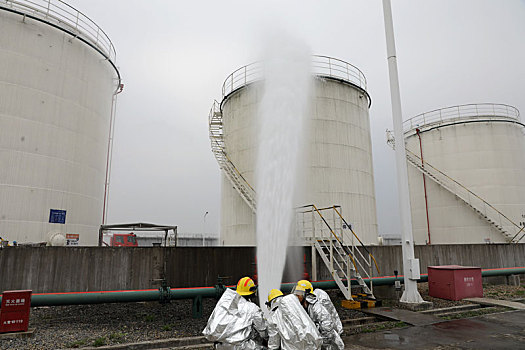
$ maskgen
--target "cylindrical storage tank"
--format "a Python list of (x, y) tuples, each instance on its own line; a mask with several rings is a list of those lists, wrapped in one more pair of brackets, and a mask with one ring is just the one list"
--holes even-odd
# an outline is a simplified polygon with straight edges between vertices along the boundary
[[(419, 115), (404, 122), (404, 128), (407, 157), (412, 157), (413, 162), (407, 161), (408, 170), (414, 240), (416, 244), (502, 243), (517, 240), (524, 232), (519, 232), (525, 221), (525, 132), (524, 124), (520, 121), (518, 110), (512, 106), (497, 104), (471, 104), (440, 109)], [(421, 163), (421, 155), (426, 172), (424, 178)]]
[[(355, 67), (343, 61), (323, 56), (313, 56), (313, 90), (307, 111), (309, 123), (306, 158), (306, 174), (301, 175), (304, 188), (301, 198), (305, 205), (313, 204), (320, 208), (340, 205), (342, 214), (364, 243), (377, 243), (377, 226), (369, 115), (370, 98), (366, 90), (366, 81), (364, 75)], [(263, 85), (255, 67), (251, 65), (240, 69), (230, 75), (223, 86), (222, 115), (222, 135), (225, 152), (240, 174), (251, 186), (255, 183), (255, 170), (257, 154), (257, 119), (259, 105), (263, 96)], [(222, 177), (221, 222), (221, 232), (220, 245), (255, 245), (255, 214), (243, 199), (223, 172)]]
[(61, 1), (33, 0), (32, 1), (0, 2), (0, 236), (10, 241), (25, 242), (46, 242), (49, 232), (62, 232), (73, 242), (82, 245), (94, 245), (98, 243), (98, 230), (102, 220), (109, 136), (115, 93), (120, 84), (120, 77), (115, 65), (115, 52), (110, 40), (99, 27), (83, 14)]

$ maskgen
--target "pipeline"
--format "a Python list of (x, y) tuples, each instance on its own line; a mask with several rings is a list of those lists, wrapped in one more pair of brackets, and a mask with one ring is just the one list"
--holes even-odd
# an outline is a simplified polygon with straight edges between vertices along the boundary
[[(89, 304), (112, 303), (133, 302), (156, 301), (163, 301), (183, 299), (190, 299), (215, 298), (219, 298), (225, 288), (235, 288), (235, 286), (226, 286), (218, 285), (214, 287), (188, 288), (166, 288), (139, 290), (130, 290), (87, 292), (41, 293), (33, 293), (31, 300), (31, 306), (48, 306), (71, 305)], [(511, 268), (482, 269), (482, 277), (505, 276), (512, 275), (525, 274), (525, 267), (515, 267)], [(364, 281), (369, 285), (371, 280), (374, 286), (389, 285), (393, 285), (397, 279), (403, 282), (403, 275), (399, 275), (398, 277), (392, 276), (372, 277), (371, 279), (365, 278)], [(314, 288), (329, 289), (337, 289), (338, 287), (335, 281), (331, 280), (325, 281), (312, 281)], [(289, 293), (292, 289), (295, 283), (282, 283), (281, 290), (285, 293)], [(421, 274), (421, 278), (417, 282), (428, 282), (428, 274)], [(351, 280), (352, 285), (357, 285), (357, 281)]]

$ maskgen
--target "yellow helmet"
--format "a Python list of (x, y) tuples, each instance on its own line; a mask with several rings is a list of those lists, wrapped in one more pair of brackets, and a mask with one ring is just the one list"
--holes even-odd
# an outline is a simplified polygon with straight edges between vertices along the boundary
[(280, 290), (276, 289), (273, 289), (269, 292), (268, 297), (268, 302), (270, 302), (274, 299), (280, 296), (283, 296), (283, 294)]
[(236, 292), (241, 295), (249, 295), (254, 294), (256, 290), (256, 286), (253, 280), (249, 277), (244, 277), (239, 280), (237, 285)]
[(310, 281), (306, 280), (302, 280), (298, 281), (295, 289), (304, 291), (306, 294), (314, 292), (313, 291), (313, 286)]

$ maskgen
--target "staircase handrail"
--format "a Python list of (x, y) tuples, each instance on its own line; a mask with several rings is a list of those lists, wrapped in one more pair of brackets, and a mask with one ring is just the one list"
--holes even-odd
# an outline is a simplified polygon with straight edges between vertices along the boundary
[[(224, 141), (222, 133), (222, 115), (220, 109), (220, 104), (215, 100), (211, 107), (208, 119), (209, 129), (209, 136), (210, 138), (212, 151), (220, 166), (232, 184), (237, 190), (241, 196), (255, 213), (256, 207), (255, 190), (249, 183), (235, 166), (234, 164), (227, 154), (224, 148)], [(230, 176), (229, 171), (234, 174)], [(239, 179), (231, 178), (233, 177), (237, 177)], [(216, 124), (212, 124), (215, 120)]]
[[(501, 217), (505, 219), (519, 230), (517, 234), (512, 237), (509, 243), (518, 243), (524, 236), (515, 242), (514, 239), (523, 229), (512, 220), (484, 199), (470, 190), (466, 187), (440, 170), (433, 166), (425, 160), (421, 160), (421, 158), (416, 154), (408, 149), (406, 149), (407, 157), (412, 156), (416, 158), (416, 163), (422, 163), (423, 168), (427, 169), (425, 165), (431, 168), (437, 172), (448, 180), (453, 182), (456, 185), (468, 192), (468, 194), (473, 196), (481, 201), (485, 206), (490, 208), (494, 211)], [(395, 140), (393, 136), (391, 131), (387, 130), (387, 142), (393, 149), (395, 145)], [(455, 192), (452, 189), (451, 192)]]
[[(503, 213), (477, 194), (470, 190), (462, 184), (457, 181), (438, 169), (427, 162), (427, 161), (423, 160), (422, 163), (427, 166), (431, 168), (447, 179), (453, 182), (453, 183), (469, 193), (471, 195), (480, 200), (485, 205), (489, 207), (499, 215), (505, 219), (511, 224), (521, 231), (523, 228), (518, 225), (512, 220)], [(419, 161), (421, 161), (421, 158), (413, 152), (407, 149), (407, 153), (409, 153)]]
[(345, 252), (350, 258), (353, 264), (356, 271), (358, 271), (356, 263), (351, 253), (348, 249), (333, 230), (319, 210), (314, 204), (312, 204), (308, 205), (301, 206), (298, 208), (303, 208), (312, 207), (315, 211), (321, 218), (322, 220), (328, 228), (333, 237), (337, 240)]
[(377, 271), (380, 276), (380, 271), (376, 260), (372, 253), (370, 252), (360, 239), (357, 234), (353, 230), (351, 225), (347, 223), (347, 222), (341, 214), (334, 205), (333, 208), (338, 215), (343, 221), (347, 228), (349, 228), (353, 235), (358, 241), (363, 248), (373, 260)]

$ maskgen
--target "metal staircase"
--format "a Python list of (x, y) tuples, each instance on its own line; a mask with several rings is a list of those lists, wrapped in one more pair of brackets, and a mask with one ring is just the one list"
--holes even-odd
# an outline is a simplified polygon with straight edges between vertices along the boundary
[[(356, 281), (368, 299), (375, 300), (371, 278), (373, 262), (379, 272), (374, 258), (355, 234), (351, 226), (344, 219), (339, 211), (340, 207), (336, 206), (318, 209), (315, 205), (307, 205), (297, 209), (297, 231), (307, 243), (313, 245), (347, 300), (353, 300), (351, 285), (352, 278)], [(366, 283), (362, 276), (362, 274), (369, 280), (370, 288)], [(356, 242), (361, 245), (358, 249)], [(353, 236), (348, 235), (349, 230)]]
[[(525, 227), (521, 227), (514, 222), (501, 212), (489, 203), (460, 183), (436, 168), (427, 162), (422, 160), (419, 156), (407, 149), (406, 150), (406, 157), (408, 162), (418, 170), (439, 185), (461, 200), (477, 214), (503, 235), (509, 243), (518, 243), (524, 236), (523, 231)], [(391, 131), (387, 131), (387, 142), (393, 149), (395, 146), (395, 139)]]
[(223, 129), (222, 112), (220, 109), (220, 104), (215, 100), (211, 108), (208, 120), (209, 122), (209, 136), (210, 138), (212, 151), (216, 158), (220, 167), (231, 183), (246, 203), (252, 210), (255, 214), (256, 208), (256, 200), (255, 191), (245, 179), (232, 162), (226, 153), (223, 135)]

